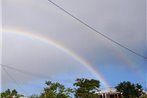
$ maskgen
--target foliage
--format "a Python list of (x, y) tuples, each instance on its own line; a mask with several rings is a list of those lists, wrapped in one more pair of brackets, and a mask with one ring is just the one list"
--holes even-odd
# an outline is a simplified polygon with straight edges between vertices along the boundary
[(140, 97), (141, 98), (147, 98), (147, 94), (145, 94)]
[(39, 96), (34, 94), (35, 95), (32, 95), (28, 98), (39, 98)]
[(125, 82), (122, 82), (115, 87), (117, 90), (117, 91), (122, 93), (124, 98), (138, 98), (143, 94), (143, 90), (141, 85), (137, 84), (132, 84), (132, 83), (128, 81), (127, 82), (123, 81)]
[(14, 89), (14, 90), (7, 89), (7, 90), (1, 93), (1, 98), (13, 98), (11, 97), (15, 96), (15, 98), (18, 98), (24, 95), (17, 94), (19, 93)]
[[(98, 91), (99, 93), (100, 81), (93, 79), (89, 79), (79, 78), (81, 79), (76, 79), (76, 82), (73, 84), (76, 88), (74, 90), (69, 88), (65, 88), (65, 86), (57, 82), (53, 83), (55, 82), (47, 81), (45, 84), (48, 86), (44, 88), (43, 92), (39, 95), (33, 95), (28, 98), (73, 98), (71, 97), (78, 98), (99, 98)], [(123, 98), (147, 98), (147, 94), (144, 93), (141, 85), (137, 84), (134, 84), (128, 81), (125, 81), (120, 83), (115, 87), (117, 91), (123, 94)], [(14, 90), (7, 89), (7, 90), (1, 93), (0, 94), (1, 95), (0, 98), (13, 98), (14, 95), (16, 97), (14, 98), (19, 98), (24, 95), (17, 94), (19, 93), (14, 89)]]
[(99, 94), (95, 93), (99, 91), (100, 83), (98, 80), (90, 79), (92, 80), (81, 78), (82, 79), (78, 79), (77, 78), (76, 83), (74, 83), (74, 86), (78, 87), (75, 89), (75, 97), (78, 98), (96, 98), (99, 96), (97, 95)]
[(41, 98), (70, 98), (71, 96), (69, 95), (73, 92), (72, 89), (68, 88), (65, 88), (64, 85), (63, 85), (59, 83), (52, 83), (51, 81), (47, 81), (46, 83), (47, 87), (43, 89), (45, 90), (43, 92), (40, 97)]

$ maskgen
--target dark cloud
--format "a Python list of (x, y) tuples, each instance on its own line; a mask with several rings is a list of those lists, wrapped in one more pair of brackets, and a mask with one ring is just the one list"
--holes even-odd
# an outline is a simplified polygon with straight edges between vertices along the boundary
[[(103, 69), (103, 65), (110, 65), (109, 68), (115, 66), (119, 66), (119, 71), (125, 71), (127, 67), (121, 65), (127, 65), (122, 58), (131, 60), (135, 66), (139, 65), (143, 67), (139, 69), (144, 71), (144, 65), (143, 60), (135, 55), (123, 49), (106, 39), (100, 35), (89, 29), (53, 5), (46, 0), (28, 0), (30, 1), (22, 0), (2, 0), (2, 24), (4, 30), (15, 31), (28, 31), (28, 32), (36, 35), (38, 34), (54, 40), (58, 42), (62, 45), (71, 50), (86, 60), (84, 61), (90, 62), (94, 66), (98, 68)], [(145, 4), (146, 0), (96, 0), (90, 1), (92, 0), (53, 0), (58, 4), (74, 15), (104, 34), (133, 50), (143, 55), (145, 51), (145, 44), (146, 24), (145, 20), (146, 16), (146, 6)], [(81, 72), (82, 67), (80, 63), (68, 55), (52, 46), (48, 45), (36, 40), (35, 41), (12, 33), (13, 34), (4, 34), (3, 39), (3, 63), (9, 64), (21, 69), (28, 71), (32, 71), (39, 74), (48, 74), (48, 76), (57, 76), (60, 74), (70, 73), (76, 76), (81, 75), (85, 72), (89, 73), (88, 72), (87, 68)], [(10, 71), (16, 76), (17, 79), (23, 78), (18, 73)], [(6, 74), (3, 74), (3, 78), (4, 82), (9, 81), (9, 80), (5, 78)], [(29, 77), (30, 78), (24, 78), (24, 80), (30, 80), (33, 78)], [(107, 70), (102, 70), (103, 73)], [(142, 72), (141, 75), (145, 75)], [(104, 74), (109, 74), (108, 72)], [(122, 56), (120, 59), (120, 55)]]

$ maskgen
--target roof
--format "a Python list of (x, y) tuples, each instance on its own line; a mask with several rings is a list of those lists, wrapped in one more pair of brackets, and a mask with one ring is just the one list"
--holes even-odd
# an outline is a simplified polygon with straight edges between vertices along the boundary
[(104, 89), (98, 92), (98, 93), (103, 94), (103, 93), (107, 94), (105, 93), (109, 94), (113, 94), (116, 93), (114, 94), (119, 93), (121, 92), (117, 92), (116, 89), (112, 88), (106, 88), (108, 89)]

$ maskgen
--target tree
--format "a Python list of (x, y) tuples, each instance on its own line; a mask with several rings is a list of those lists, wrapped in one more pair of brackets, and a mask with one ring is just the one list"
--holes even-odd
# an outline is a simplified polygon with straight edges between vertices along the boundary
[(39, 98), (39, 96), (35, 94), (34, 94), (29, 97), (30, 98)]
[(147, 94), (145, 94), (140, 97), (141, 98), (147, 98)]
[(1, 98), (11, 98), (15, 96), (15, 98), (19, 98), (20, 96), (24, 96), (19, 94), (18, 93), (15, 89), (13, 90), (7, 89), (7, 90), (1, 93)]
[(65, 88), (64, 85), (61, 84), (56, 82), (57, 83), (52, 83), (51, 81), (47, 81), (46, 83), (47, 87), (43, 89), (45, 90), (43, 92), (40, 97), (41, 98), (70, 98), (71, 97), (70, 94), (72, 93), (72, 89), (68, 88)]
[(122, 93), (124, 98), (138, 98), (143, 94), (143, 90), (141, 85), (137, 84), (134, 84), (128, 81), (127, 82), (123, 81), (125, 82), (122, 82), (115, 87), (117, 91)]
[(99, 94), (95, 93), (99, 91), (100, 83), (98, 80), (90, 79), (92, 80), (81, 78), (82, 79), (78, 79), (77, 78), (76, 83), (74, 83), (74, 86), (78, 87), (75, 89), (75, 97), (78, 98), (96, 98), (99, 96), (97, 95)]

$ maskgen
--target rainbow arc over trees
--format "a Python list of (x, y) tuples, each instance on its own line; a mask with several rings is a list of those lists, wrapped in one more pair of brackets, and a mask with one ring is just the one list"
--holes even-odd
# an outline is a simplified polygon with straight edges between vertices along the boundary
[(91, 63), (87, 61), (79, 55), (77, 54), (73, 51), (67, 48), (58, 42), (50, 39), (50, 38), (43, 36), (38, 34), (38, 35), (34, 33), (26, 31), (16, 30), (7, 30), (3, 29), (3, 31), (2, 29), (3, 33), (11, 33), (22, 36), (27, 38), (31, 38), (33, 40), (39, 40), (39, 41), (47, 44), (57, 48), (58, 49), (62, 51), (71, 57), (75, 60), (79, 62), (80, 64), (81, 62), (81, 66), (83, 66), (87, 69), (101, 82), (103, 87), (111, 87), (111, 85), (109, 83), (101, 73), (99, 70), (94, 68), (92, 64), (89, 64)]

